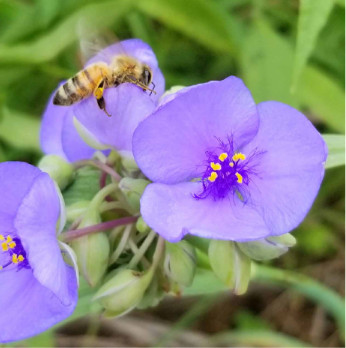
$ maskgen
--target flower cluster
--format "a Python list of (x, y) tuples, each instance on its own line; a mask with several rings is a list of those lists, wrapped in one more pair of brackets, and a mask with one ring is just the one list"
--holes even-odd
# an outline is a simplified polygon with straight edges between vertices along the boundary
[(26, 163), (10, 162), (0, 164), (0, 306), (7, 315), (0, 316), (0, 343), (19, 340), (41, 332), (69, 316), (77, 304), (78, 274), (82, 276), (90, 287), (98, 287), (93, 299), (101, 304), (107, 316), (123, 315), (132, 309), (156, 305), (166, 292), (179, 294), (193, 282), (198, 262), (196, 247), (209, 258), (210, 267), (225, 284), (237, 294), (245, 293), (250, 277), (251, 260), (266, 260), (280, 256), (296, 243), (290, 232), (300, 224), (308, 212), (318, 192), (324, 173), (324, 164), (327, 154), (325, 143), (310, 121), (300, 112), (287, 105), (272, 101), (255, 104), (250, 92), (239, 78), (233, 77), (181, 89), (164, 94), (165, 84), (155, 56), (148, 45), (134, 38), (106, 48), (88, 62), (86, 66), (100, 62), (111, 64), (111, 58), (124, 52), (152, 70), (155, 93), (150, 93), (134, 83), (126, 82), (104, 90), (103, 95), (110, 118), (100, 109), (95, 97), (91, 96), (70, 106), (53, 105), (53, 94), (44, 113), (40, 135), (42, 148), (45, 153), (37, 168)]

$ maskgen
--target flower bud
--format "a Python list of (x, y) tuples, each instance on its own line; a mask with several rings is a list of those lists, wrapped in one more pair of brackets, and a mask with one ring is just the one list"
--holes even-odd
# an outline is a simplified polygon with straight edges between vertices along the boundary
[[(95, 286), (103, 276), (107, 268), (110, 250), (109, 241), (105, 233), (99, 232), (78, 238), (71, 243), (71, 245), (77, 256), (78, 266), (81, 273), (89, 284), (91, 286)], [(100, 223), (100, 217), (97, 211), (89, 210), (86, 214), (79, 227), (82, 228)]]
[(121, 161), (122, 165), (127, 172), (131, 173), (138, 172), (139, 170), (138, 166), (133, 157), (131, 153), (131, 155), (129, 155), (125, 153), (121, 153)]
[(142, 217), (143, 216), (140, 216), (137, 221), (136, 224), (136, 229), (141, 233), (145, 233), (150, 231), (150, 227), (145, 223)]
[(154, 276), (148, 288), (145, 292), (140, 302), (136, 307), (136, 308), (141, 309), (145, 309), (149, 307), (152, 307), (157, 306), (164, 296), (165, 294), (162, 288), (158, 279), (158, 276)]
[(84, 201), (79, 201), (75, 203), (72, 204), (66, 208), (67, 214), (67, 221), (70, 222), (71, 222), (79, 218), (84, 214), (85, 214), (89, 207), (90, 201), (82, 200)]
[(71, 181), (73, 177), (74, 170), (72, 165), (61, 157), (56, 155), (47, 155), (42, 158), (38, 164), (38, 168), (45, 172), (49, 174), (52, 179), (56, 182), (62, 191)]
[(144, 191), (144, 190), (149, 183), (150, 182), (144, 179), (137, 179), (126, 177), (121, 180), (119, 184), (119, 188), (123, 194), (124, 197), (126, 201), (133, 211), (134, 212), (139, 212), (140, 208), (140, 199)]
[(195, 250), (188, 242), (183, 240), (177, 243), (172, 243), (166, 242), (166, 246), (165, 269), (168, 276), (180, 285), (187, 286), (191, 285), (194, 277), (196, 266), (196, 254)]
[(288, 233), (283, 235), (270, 237), (254, 241), (241, 243), (237, 243), (238, 247), (249, 257), (255, 260), (268, 260), (276, 258), (287, 252), (289, 248), (296, 244), (296, 239), (290, 234)]
[(153, 276), (153, 270), (151, 269), (144, 273), (139, 272), (127, 269), (121, 269), (97, 291), (93, 299), (99, 301), (106, 310), (105, 315), (111, 317), (120, 316), (125, 314), (136, 307), (142, 299), (145, 292), (148, 287)]
[(218, 277), (222, 281), (233, 290), (235, 294), (240, 295), (246, 292), (250, 278), (251, 272), (251, 261), (237, 246), (237, 244), (231, 241), (215, 240), (211, 240), (209, 245), (208, 254), (211, 266), (214, 272)]

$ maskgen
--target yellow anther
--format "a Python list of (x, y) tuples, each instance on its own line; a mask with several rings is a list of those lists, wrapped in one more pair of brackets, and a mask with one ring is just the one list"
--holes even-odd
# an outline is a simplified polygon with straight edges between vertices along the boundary
[(234, 167), (234, 163), (232, 162), (230, 162), (229, 165), (230, 167)]
[(23, 255), (19, 255), (18, 258), (19, 263), (20, 262), (24, 261), (24, 259)]
[(237, 182), (241, 184), (243, 182), (243, 178), (241, 174), (237, 172), (235, 174), (237, 178)]
[(12, 249), (16, 247), (16, 243), (13, 241), (9, 243), (8, 242), (8, 246)]
[(2, 251), (8, 251), (8, 246), (7, 242), (3, 242), (2, 244), (1, 242)]
[(1, 241), (5, 240), (4, 236), (0, 234), (0, 241)]
[(246, 156), (244, 154), (240, 153), (235, 153), (237, 154), (234, 154), (232, 158), (234, 162), (235, 161), (236, 161), (240, 159), (241, 160), (245, 160)]
[(0, 270), (4, 269), (3, 268), (3, 266), (0, 266)]
[(221, 165), (218, 163), (211, 162), (210, 164), (212, 168), (212, 169), (218, 171), (216, 170), (221, 170)]
[(210, 176), (209, 175), (208, 179), (210, 182), (214, 182), (218, 176), (219, 175), (215, 172), (212, 172)]
[(12, 261), (15, 265), (16, 264), (18, 263), (18, 259), (17, 254), (13, 254), (12, 257)]
[(219, 156), (219, 160), (223, 162), (228, 156), (228, 154), (226, 153), (221, 153)]
[(8, 243), (12, 242), (12, 238), (9, 236), (7, 236), (7, 243)]

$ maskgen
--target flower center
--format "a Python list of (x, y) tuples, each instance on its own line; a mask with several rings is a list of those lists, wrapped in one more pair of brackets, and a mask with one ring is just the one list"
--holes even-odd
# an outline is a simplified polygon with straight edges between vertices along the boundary
[(5, 236), (0, 233), (0, 271), (7, 269), (12, 269), (17, 268), (18, 270), (22, 268), (30, 268), (27, 260), (25, 251), (21, 243), (19, 238), (13, 238), (9, 235)]
[(213, 152), (206, 152), (207, 160), (205, 164), (205, 171), (200, 180), (202, 184), (203, 188), (201, 192), (192, 196), (196, 199), (204, 199), (211, 195), (215, 201), (229, 196), (230, 193), (236, 193), (239, 198), (244, 201), (246, 200), (247, 192), (247, 187), (249, 183), (251, 174), (255, 174), (253, 162), (254, 155), (260, 154), (258, 153), (252, 154), (248, 156), (241, 152), (234, 151), (232, 142), (230, 139), (227, 144), (220, 141), (220, 146)]

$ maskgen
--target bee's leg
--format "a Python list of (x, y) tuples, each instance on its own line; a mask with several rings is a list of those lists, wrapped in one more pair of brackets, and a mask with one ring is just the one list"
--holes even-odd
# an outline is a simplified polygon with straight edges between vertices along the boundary
[(112, 117), (111, 116), (107, 111), (105, 105), (105, 101), (103, 97), (103, 95), (101, 98), (97, 99), (96, 98), (99, 108), (105, 112), (108, 117)]
[(105, 80), (101, 80), (101, 81), (96, 89), (95, 88), (94, 95), (96, 98), (99, 108), (105, 112), (107, 116), (111, 116), (106, 110), (105, 101), (103, 97), (103, 93), (105, 84)]

